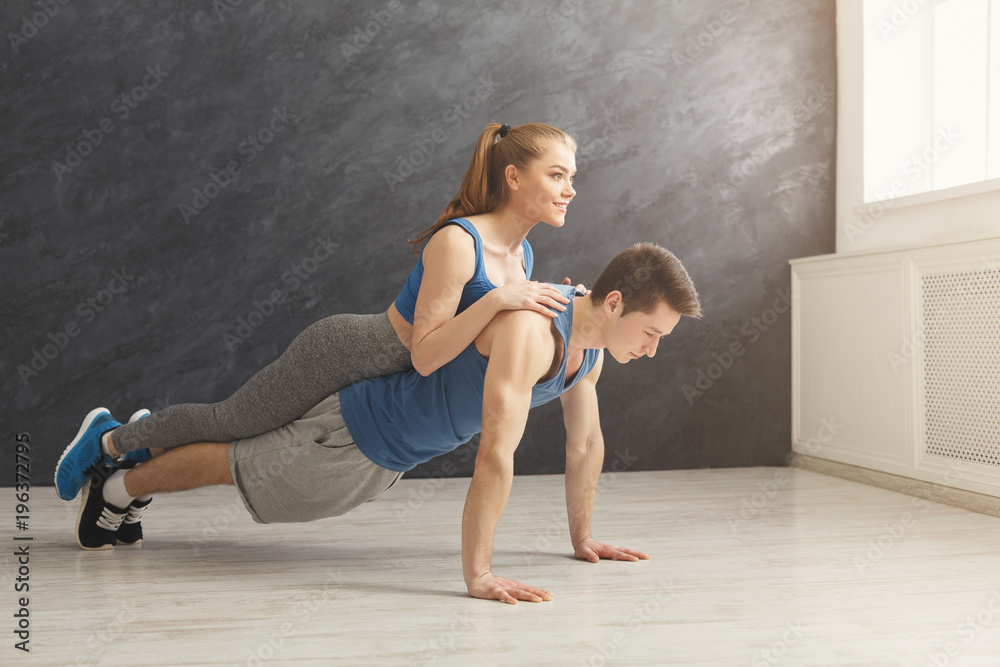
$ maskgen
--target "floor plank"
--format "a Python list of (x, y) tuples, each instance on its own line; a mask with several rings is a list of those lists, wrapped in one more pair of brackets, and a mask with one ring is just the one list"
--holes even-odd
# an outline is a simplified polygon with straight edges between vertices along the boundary
[[(261, 526), (251, 522), (231, 489), (219, 487), (157, 497), (146, 516), (144, 545), (83, 553), (71, 538), (77, 504), (60, 502), (51, 489), (33, 488), (31, 512), (31, 655), (13, 649), (11, 611), (2, 655), (4, 664), (73, 665), (624, 665), (995, 666), (1000, 664), (1000, 531), (995, 518), (808, 471), (784, 468), (615, 473), (602, 476), (593, 528), (598, 539), (649, 552), (651, 561), (585, 563), (571, 559), (561, 476), (517, 477), (497, 535), (493, 571), (553, 591), (553, 602), (512, 606), (468, 598), (460, 572), (460, 521), (469, 479), (402, 480), (381, 499), (342, 517), (312, 523)], [(8, 583), (17, 573), (11, 548), (0, 563)], [(17, 596), (8, 588), (5, 605), (14, 611)], [(10, 507), (3, 525), (14, 525)]]

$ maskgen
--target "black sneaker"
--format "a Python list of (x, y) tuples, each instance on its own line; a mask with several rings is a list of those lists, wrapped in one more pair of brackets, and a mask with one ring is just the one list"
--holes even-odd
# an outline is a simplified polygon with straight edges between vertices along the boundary
[(118, 545), (137, 545), (141, 543), (142, 539), (142, 527), (140, 522), (143, 514), (150, 503), (151, 503), (152, 497), (144, 501), (133, 500), (127, 509), (127, 513), (121, 525), (115, 535)]
[(81, 507), (76, 524), (76, 536), (79, 546), (85, 550), (102, 550), (115, 548), (116, 540), (115, 534), (128, 512), (127, 508), (119, 508), (105, 502), (103, 496), (103, 482), (107, 475), (98, 475), (89, 479), (82, 489)]
[[(142, 533), (141, 518), (152, 499), (150, 498), (145, 501), (134, 500), (129, 504), (126, 515), (116, 534), (117, 545), (139, 545), (142, 540)], [(134, 460), (122, 460), (116, 469), (129, 470), (139, 464)]]

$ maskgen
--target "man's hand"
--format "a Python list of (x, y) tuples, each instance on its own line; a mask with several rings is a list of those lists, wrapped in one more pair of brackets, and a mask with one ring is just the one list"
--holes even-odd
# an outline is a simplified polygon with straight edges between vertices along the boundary
[(466, 587), (471, 597), (483, 599), (497, 599), (510, 604), (517, 604), (518, 600), (537, 602), (550, 601), (553, 597), (550, 592), (524, 584), (514, 580), (497, 577), (490, 572), (486, 572), (472, 580)]
[(597, 563), (601, 558), (619, 560), (636, 561), (640, 559), (648, 560), (649, 556), (641, 552), (625, 548), (615, 547), (602, 543), (598, 542), (592, 538), (586, 538), (576, 545), (574, 556), (578, 559)]

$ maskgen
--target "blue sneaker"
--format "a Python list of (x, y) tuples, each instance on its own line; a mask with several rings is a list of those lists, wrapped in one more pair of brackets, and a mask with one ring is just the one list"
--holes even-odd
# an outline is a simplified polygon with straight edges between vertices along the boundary
[(109, 466), (113, 463), (110, 457), (101, 451), (100, 438), (104, 433), (120, 425), (105, 408), (98, 408), (91, 411), (84, 420), (75, 438), (66, 448), (58, 461), (55, 473), (55, 483), (57, 494), (64, 500), (70, 501), (77, 496), (84, 485), (88, 483), (90, 475), (97, 472), (100, 466)]
[[(147, 462), (152, 456), (150, 450), (146, 448), (127, 453), (118, 459), (122, 462), (133, 462), (136, 464)], [(151, 415), (149, 409), (141, 409), (132, 414), (127, 423), (132, 423)]]

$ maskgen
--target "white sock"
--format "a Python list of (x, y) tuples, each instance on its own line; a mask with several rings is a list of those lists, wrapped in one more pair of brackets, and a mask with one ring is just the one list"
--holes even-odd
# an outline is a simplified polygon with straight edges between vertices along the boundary
[(128, 494), (125, 484), (125, 475), (127, 471), (123, 470), (118, 470), (109, 477), (103, 484), (103, 497), (105, 501), (120, 509), (127, 508), (134, 498)]
[(111, 432), (112, 431), (108, 431), (101, 435), (100, 444), (102, 453), (111, 456), (108, 444), (108, 439)]

